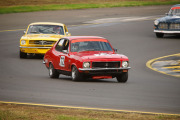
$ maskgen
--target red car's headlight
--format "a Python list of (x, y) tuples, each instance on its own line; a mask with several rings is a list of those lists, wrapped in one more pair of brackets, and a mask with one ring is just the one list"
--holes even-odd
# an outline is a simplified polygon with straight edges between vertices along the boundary
[(127, 68), (129, 66), (128, 61), (123, 61), (122, 63), (122, 67), (125, 68)]
[(90, 62), (84, 62), (83, 64), (83, 68), (90, 68)]

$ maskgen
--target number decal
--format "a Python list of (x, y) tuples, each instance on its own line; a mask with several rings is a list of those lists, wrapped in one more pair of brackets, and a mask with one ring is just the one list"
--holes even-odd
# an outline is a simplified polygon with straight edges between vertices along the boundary
[(61, 56), (59, 65), (62, 67), (65, 67), (65, 61), (64, 63), (65, 59), (65, 56)]

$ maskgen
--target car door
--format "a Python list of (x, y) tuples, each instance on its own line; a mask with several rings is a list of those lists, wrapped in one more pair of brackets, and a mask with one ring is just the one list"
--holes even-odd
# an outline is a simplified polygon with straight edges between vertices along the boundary
[(62, 38), (61, 40), (60, 38), (60, 40), (57, 44), (55, 48), (55, 52), (54, 55), (55, 53), (57, 57), (56, 58), (55, 63), (57, 67), (57, 69), (67, 71), (69, 70), (69, 56), (70, 58), (69, 51), (69, 40), (67, 39)]

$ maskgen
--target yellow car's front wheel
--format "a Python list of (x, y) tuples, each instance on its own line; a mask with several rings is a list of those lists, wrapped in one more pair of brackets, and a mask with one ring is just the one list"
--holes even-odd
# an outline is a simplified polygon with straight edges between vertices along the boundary
[(20, 58), (27, 58), (27, 53), (21, 52), (21, 50), (19, 54)]

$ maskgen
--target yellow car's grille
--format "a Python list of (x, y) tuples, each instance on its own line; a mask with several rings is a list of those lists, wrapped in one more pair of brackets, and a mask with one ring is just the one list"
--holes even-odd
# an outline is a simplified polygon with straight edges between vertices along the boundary
[(51, 45), (55, 43), (57, 41), (53, 41), (39, 40), (30, 40), (29, 43), (31, 45)]
[(176, 29), (174, 30), (179, 29), (180, 29), (180, 24), (173, 23), (171, 24), (170, 25), (169, 29)]

